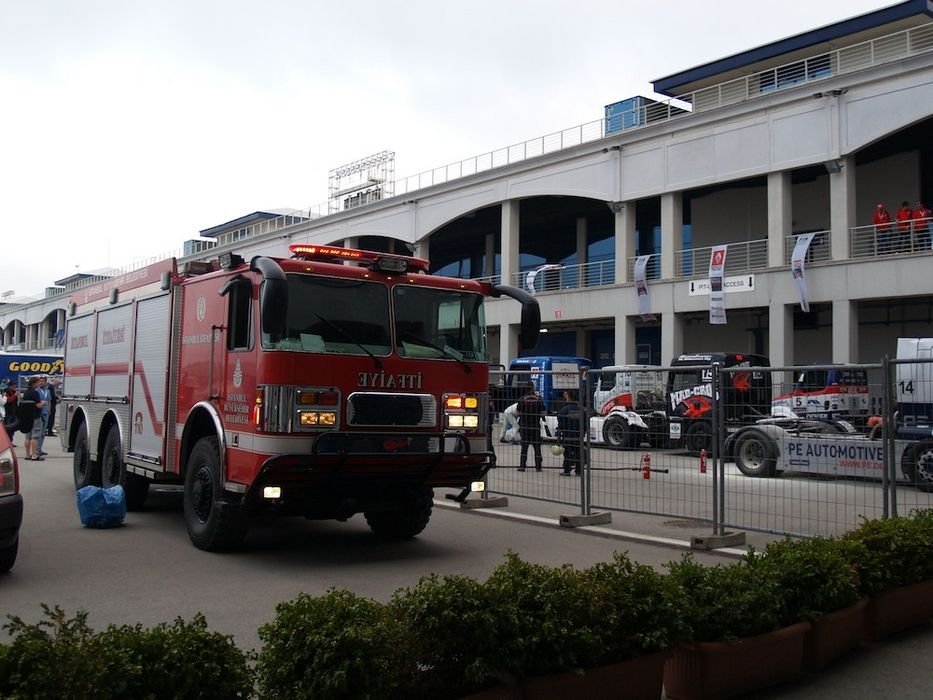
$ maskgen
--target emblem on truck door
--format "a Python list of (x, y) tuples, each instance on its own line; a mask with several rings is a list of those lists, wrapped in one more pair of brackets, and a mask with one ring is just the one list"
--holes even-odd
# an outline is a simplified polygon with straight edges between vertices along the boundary
[(237, 360), (235, 368), (233, 375), (233, 381), (234, 387), (238, 388), (241, 386), (243, 374), (241, 369), (241, 365), (239, 360)]

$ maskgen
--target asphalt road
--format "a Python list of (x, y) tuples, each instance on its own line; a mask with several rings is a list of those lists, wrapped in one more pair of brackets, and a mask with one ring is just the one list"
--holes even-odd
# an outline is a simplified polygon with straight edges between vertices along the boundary
[[(110, 623), (151, 625), (203, 612), (211, 629), (232, 635), (242, 649), (258, 648), (258, 627), (274, 618), (275, 605), (305, 592), (316, 595), (336, 586), (383, 601), (428, 573), (469, 575), (484, 580), (512, 549), (535, 563), (586, 565), (610, 559), (614, 551), (626, 550), (635, 560), (658, 567), (681, 556), (675, 542), (640, 541), (638, 531), (651, 529), (643, 518), (615, 514), (612, 526), (589, 532), (554, 527), (562, 506), (513, 498), (507, 511), (467, 512), (439, 505), (425, 533), (411, 541), (386, 544), (373, 537), (360, 515), (345, 523), (291, 519), (260, 522), (252, 529), (242, 552), (223, 554), (204, 553), (189, 543), (182, 519), (180, 492), (170, 489), (154, 493), (145, 511), (128, 514), (124, 527), (104, 531), (82, 528), (75, 505), (70, 456), (63, 453), (56, 440), (49, 439), (45, 448), (51, 453), (45, 462), (21, 462), (26, 510), (18, 561), (9, 575), (0, 575), (0, 619), (11, 613), (33, 622), (41, 618), (41, 604), (58, 605), (70, 614), (87, 609), (91, 626), (98, 630)], [(857, 649), (819, 674), (806, 676), (796, 683), (754, 695), (764, 699), (925, 699), (933, 697), (933, 679), (927, 667), (933, 643), (933, 624), (927, 624), (878, 644)], [(725, 554), (697, 553), (699, 560), (711, 563), (726, 561)], [(0, 642), (9, 639), (2, 629)]]

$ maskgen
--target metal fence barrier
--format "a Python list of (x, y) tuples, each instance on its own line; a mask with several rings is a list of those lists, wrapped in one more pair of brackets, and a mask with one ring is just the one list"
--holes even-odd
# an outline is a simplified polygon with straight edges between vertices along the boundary
[[(698, 364), (693, 366), (612, 368), (571, 374), (556, 372), (492, 372), (491, 379), (498, 417), (492, 429), (498, 467), (488, 474), (487, 490), (492, 493), (566, 504), (586, 517), (596, 511), (619, 511), (708, 523), (713, 534), (723, 534), (727, 528), (797, 536), (836, 536), (858, 526), (862, 519), (883, 518), (933, 506), (933, 434), (930, 427), (933, 390), (933, 363), (929, 360), (886, 360), (873, 365), (815, 365), (788, 367), (759, 367)], [(518, 471), (520, 442), (509, 441), (510, 410), (530, 380), (549, 389), (547, 416), (540, 422), (543, 459), (541, 472), (534, 471), (530, 446), (527, 471)], [(583, 465), (580, 476), (563, 477), (564, 455), (558, 455), (557, 414), (564, 402), (561, 394), (564, 389), (581, 398), (584, 428), (579, 438)]]

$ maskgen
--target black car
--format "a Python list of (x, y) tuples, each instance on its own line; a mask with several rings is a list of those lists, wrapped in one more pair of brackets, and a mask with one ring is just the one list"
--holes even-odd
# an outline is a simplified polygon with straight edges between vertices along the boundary
[(0, 573), (10, 570), (15, 562), (18, 550), (19, 534), (23, 511), (23, 503), (21, 493), (17, 459), (6, 430), (0, 430)]

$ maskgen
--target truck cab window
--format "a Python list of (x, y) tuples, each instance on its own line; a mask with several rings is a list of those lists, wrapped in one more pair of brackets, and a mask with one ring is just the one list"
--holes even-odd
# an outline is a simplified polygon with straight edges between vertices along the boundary
[(252, 286), (246, 279), (240, 283), (232, 285), (227, 293), (228, 301), (228, 319), (227, 346), (228, 350), (246, 350), (251, 347), (252, 341), (251, 306)]

